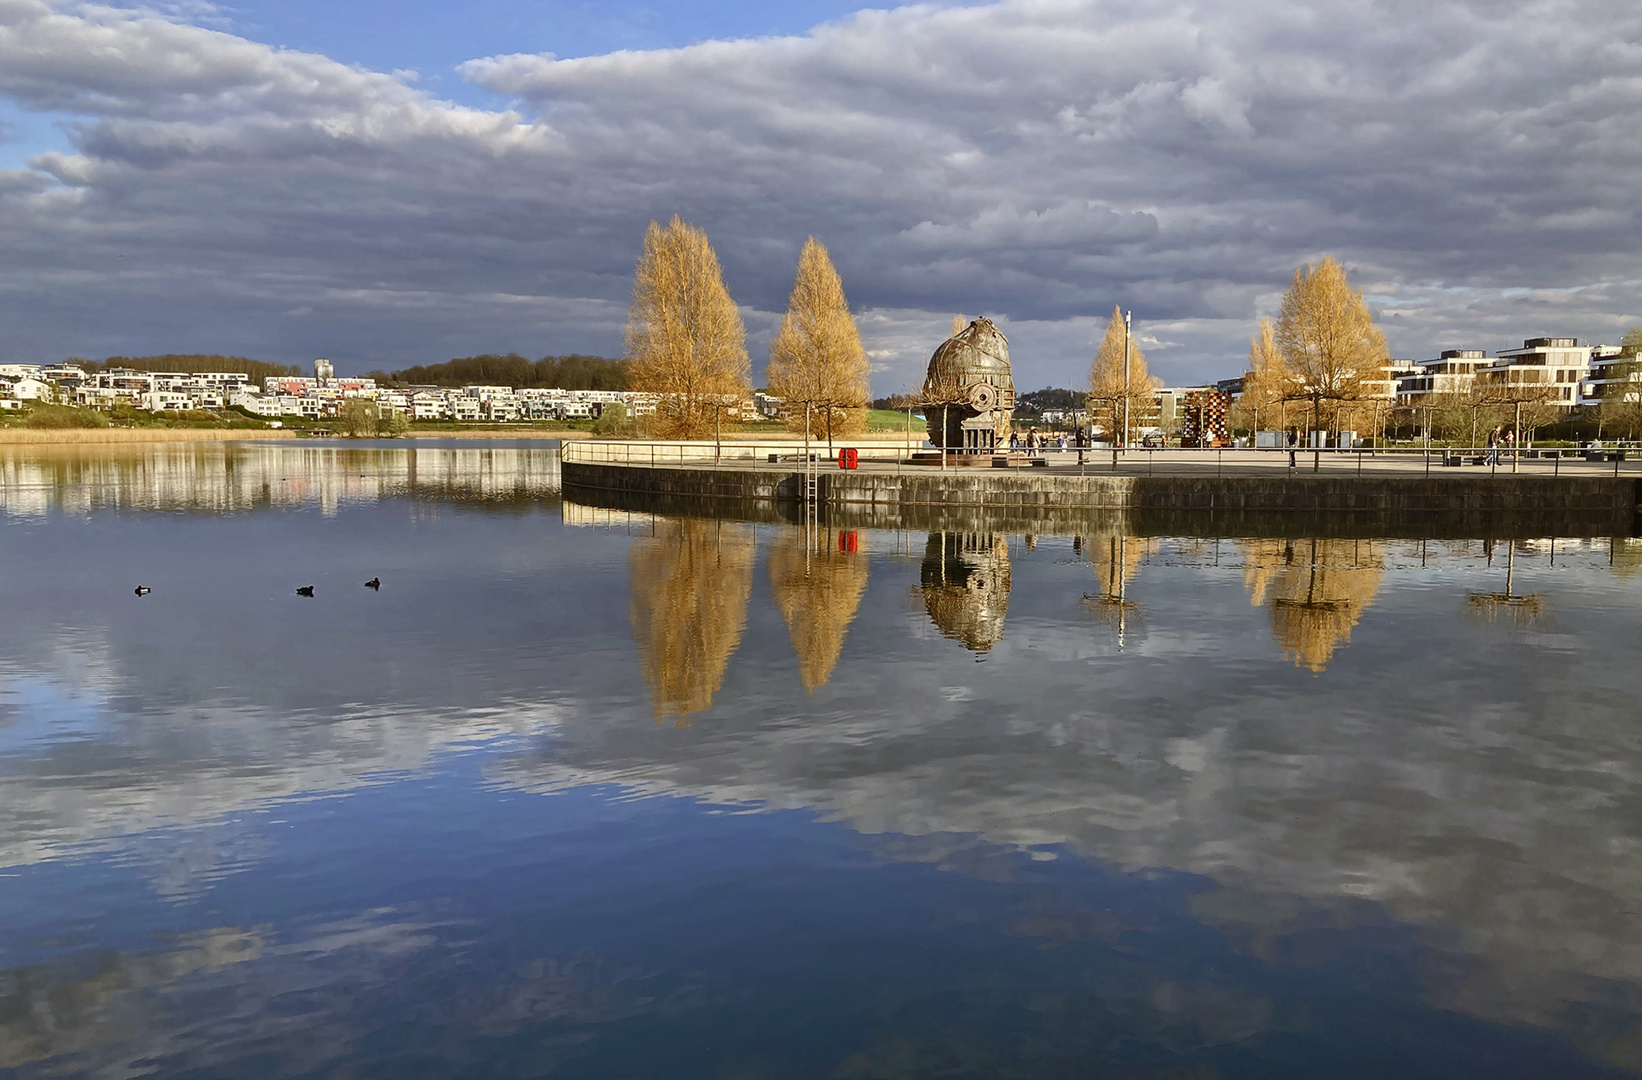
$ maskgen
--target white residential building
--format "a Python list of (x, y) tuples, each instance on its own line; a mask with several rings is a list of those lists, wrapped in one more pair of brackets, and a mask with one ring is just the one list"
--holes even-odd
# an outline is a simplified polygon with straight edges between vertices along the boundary
[(21, 401), (29, 401), (45, 399), (49, 400), (55, 392), (55, 387), (49, 382), (36, 376), (24, 376), (18, 378), (5, 380), (1, 385), (6, 386), (9, 397)]
[(1580, 346), (1575, 338), (1545, 338), (1526, 339), (1522, 348), (1500, 351), (1492, 364), (1478, 371), (1478, 379), (1486, 383), (1513, 388), (1524, 387), (1545, 389), (1555, 404), (1569, 409), (1582, 401), (1581, 389), (1589, 371), (1592, 349), (1588, 346)]
[(1436, 359), (1416, 361), (1413, 367), (1399, 378), (1396, 392), (1398, 403), (1404, 405), (1414, 404), (1432, 395), (1466, 394), (1475, 383), (1478, 371), (1492, 364), (1483, 350), (1455, 349), (1443, 351)]
[(440, 420), (449, 417), (449, 410), (444, 395), (425, 391), (420, 391), (411, 395), (409, 401), (409, 416), (415, 420)]

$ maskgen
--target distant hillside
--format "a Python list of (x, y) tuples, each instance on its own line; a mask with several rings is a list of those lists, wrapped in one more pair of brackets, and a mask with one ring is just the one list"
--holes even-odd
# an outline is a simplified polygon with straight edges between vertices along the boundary
[(258, 382), (269, 376), (292, 376), (305, 374), (300, 367), (217, 354), (167, 354), (158, 356), (136, 357), (114, 356), (100, 362), (79, 360), (75, 362), (89, 371), (117, 368), (127, 368), (139, 371), (198, 372), (242, 372)]
[(1038, 390), (1017, 394), (1017, 412), (1040, 415), (1046, 410), (1065, 410), (1080, 409), (1085, 406), (1086, 392), (1046, 387)]
[(445, 363), (415, 366), (391, 372), (375, 371), (369, 373), (381, 382), (451, 386), (478, 385), (505, 385), (517, 388), (553, 388), (591, 390), (621, 390), (627, 388), (627, 361), (577, 354), (559, 357), (549, 356), (533, 361), (514, 353), (503, 355), (484, 355), (454, 359)]

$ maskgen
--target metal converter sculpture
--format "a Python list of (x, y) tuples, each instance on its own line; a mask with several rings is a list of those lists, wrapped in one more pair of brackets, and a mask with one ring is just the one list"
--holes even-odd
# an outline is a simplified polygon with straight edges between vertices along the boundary
[(988, 453), (1008, 440), (1015, 399), (1007, 339), (989, 319), (979, 318), (941, 344), (930, 359), (922, 392), (931, 444), (947, 452)]
[(958, 641), (978, 654), (984, 654), (1002, 638), (1011, 585), (1011, 569), (1006, 538), (988, 533), (943, 532), (930, 532), (920, 570), (920, 587), (929, 616), (944, 636)]

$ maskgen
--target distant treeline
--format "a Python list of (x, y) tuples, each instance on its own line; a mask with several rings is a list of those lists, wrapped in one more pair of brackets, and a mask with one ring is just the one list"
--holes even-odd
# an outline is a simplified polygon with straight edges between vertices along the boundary
[[(1059, 409), (1067, 410), (1084, 408), (1087, 392), (1046, 387), (1042, 389), (1018, 394), (1016, 412), (1039, 416), (1044, 410)], [(909, 407), (921, 409), (918, 394), (897, 394), (873, 400), (871, 404), (872, 409), (885, 409), (904, 410)]]
[(577, 390), (622, 390), (627, 388), (627, 361), (577, 354), (556, 357), (548, 356), (532, 361), (513, 352), (505, 355), (484, 355), (454, 359), (441, 364), (419, 365), (391, 372), (375, 371), (368, 373), (380, 382), (448, 386), (483, 385), (504, 385), (516, 388), (555, 388)]
[(100, 362), (77, 359), (69, 361), (89, 371), (123, 368), (149, 372), (157, 371), (194, 373), (215, 372), (242, 372), (258, 383), (268, 376), (296, 376), (304, 374), (299, 366), (253, 360), (242, 357), (213, 354), (167, 354), (157, 356), (137, 357), (115, 356)]
[(1088, 393), (1064, 389), (1046, 387), (1041, 389), (1017, 395), (1017, 410), (1040, 414), (1047, 410), (1071, 410), (1084, 408)]

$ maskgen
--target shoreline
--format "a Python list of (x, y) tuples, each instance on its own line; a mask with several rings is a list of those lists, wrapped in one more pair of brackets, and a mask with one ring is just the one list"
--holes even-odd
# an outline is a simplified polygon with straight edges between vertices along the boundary
[[(328, 443), (346, 443), (358, 441), (343, 435), (312, 437), (289, 428), (271, 429), (111, 428), (38, 429), (34, 428), (0, 428), (0, 446), (43, 446), (128, 445), (146, 443), (177, 443), (279, 439), (308, 439)], [(583, 429), (553, 430), (520, 427), (516, 429), (488, 427), (469, 430), (414, 430), (402, 433), (397, 439), (490, 439), (579, 441), (596, 439), (592, 433)], [(793, 435), (783, 432), (725, 432), (722, 440), (727, 443), (792, 441)], [(836, 440), (841, 445), (847, 442), (885, 443), (905, 441), (902, 432), (868, 432)]]
[(252, 429), (82, 428), (68, 429), (0, 428), (0, 446), (48, 446), (127, 445), (145, 443), (169, 443), (286, 439), (298, 437), (295, 432), (279, 429), (256, 430)]

